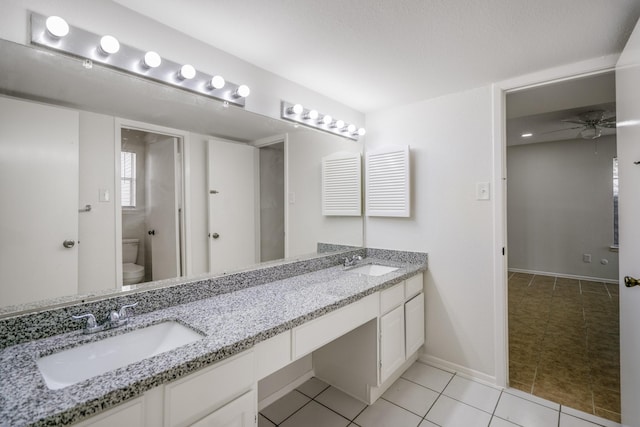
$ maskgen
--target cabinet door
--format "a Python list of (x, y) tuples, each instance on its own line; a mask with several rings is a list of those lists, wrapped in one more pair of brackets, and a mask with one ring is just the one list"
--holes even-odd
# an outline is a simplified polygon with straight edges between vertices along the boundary
[(251, 427), (256, 424), (257, 416), (257, 403), (256, 394), (253, 390), (240, 397), (219, 409), (192, 425), (192, 427)]
[(404, 363), (405, 359), (404, 306), (402, 305), (380, 318), (380, 379), (382, 383), (397, 369)]
[(420, 293), (405, 304), (405, 320), (406, 342), (406, 356), (409, 357), (423, 345), (425, 340), (424, 335), (425, 326), (424, 321), (424, 294)]

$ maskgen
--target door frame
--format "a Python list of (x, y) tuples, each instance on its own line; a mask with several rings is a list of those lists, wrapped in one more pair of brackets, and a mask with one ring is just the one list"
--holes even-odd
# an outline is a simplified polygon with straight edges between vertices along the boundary
[[(285, 198), (284, 203), (284, 259), (288, 258), (290, 249), (289, 240), (289, 156), (288, 133), (266, 137), (256, 140), (249, 144), (259, 149), (260, 148), (279, 143), (283, 143), (284, 155), (284, 194)], [(260, 260), (260, 241), (261, 237), (260, 222), (260, 193), (258, 190), (256, 193), (257, 200), (256, 201), (257, 216), (256, 229), (256, 243), (257, 259)], [(259, 189), (259, 171), (256, 171), (257, 187)], [(259, 162), (257, 166), (259, 168)]]
[(494, 198), (492, 207), (494, 212), (493, 231), (493, 240), (494, 260), (493, 271), (494, 293), (494, 344), (495, 364), (494, 369), (496, 386), (508, 387), (509, 370), (508, 347), (508, 330), (507, 279), (508, 272), (506, 174), (506, 94), (549, 84), (615, 71), (615, 66), (619, 55), (609, 55), (541, 71), (492, 84), (492, 116), (493, 178)]
[(191, 223), (190, 218), (190, 207), (191, 199), (190, 194), (186, 189), (190, 188), (191, 183), (190, 176), (190, 133), (187, 131), (136, 121), (116, 117), (114, 123), (115, 130), (114, 135), (115, 170), (114, 181), (114, 207), (116, 240), (115, 245), (116, 273), (116, 286), (122, 288), (122, 226), (120, 184), (120, 158), (121, 148), (122, 128), (131, 129), (146, 132), (155, 133), (177, 138), (181, 154), (181, 171), (182, 175), (181, 182), (181, 197), (179, 201), (182, 208), (182, 215), (183, 221), (179, 222), (180, 232), (183, 237), (179, 249), (184, 255), (181, 259), (181, 268), (185, 277), (192, 274), (192, 267), (190, 249)]

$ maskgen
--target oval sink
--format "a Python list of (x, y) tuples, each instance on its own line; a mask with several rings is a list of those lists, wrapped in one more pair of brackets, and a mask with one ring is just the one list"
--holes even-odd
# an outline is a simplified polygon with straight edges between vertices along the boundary
[(364, 265), (348, 270), (346, 272), (371, 276), (380, 276), (394, 271), (399, 269), (397, 267), (393, 267), (381, 265), (373, 264)]
[(39, 369), (48, 387), (53, 390), (62, 388), (110, 371), (139, 361), (196, 341), (202, 339), (203, 335), (175, 321), (168, 321), (97, 341), (88, 343), (40, 358), (36, 362)]

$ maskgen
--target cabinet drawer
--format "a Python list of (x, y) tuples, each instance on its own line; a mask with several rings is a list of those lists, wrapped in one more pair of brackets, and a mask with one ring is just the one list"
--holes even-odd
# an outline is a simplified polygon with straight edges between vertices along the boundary
[(190, 427), (255, 427), (255, 418), (257, 414), (257, 399), (255, 391), (250, 391), (200, 420)]
[(380, 314), (383, 315), (392, 309), (396, 307), (404, 302), (404, 281), (390, 288), (385, 290), (381, 292), (380, 301)]
[(119, 426), (142, 427), (145, 425), (144, 418), (144, 409), (143, 398), (138, 398), (130, 402), (122, 404), (110, 410), (104, 412), (76, 425), (76, 427), (110, 427)]
[(261, 342), (254, 347), (254, 351), (256, 363), (256, 380), (259, 380), (287, 365), (291, 362), (291, 332), (287, 331), (265, 341)]
[(254, 374), (255, 361), (253, 351), (248, 351), (227, 361), (223, 361), (211, 367), (165, 386), (165, 419), (164, 423), (166, 427), (186, 426), (201, 418), (250, 389), (255, 381)]
[(409, 299), (418, 293), (423, 291), (423, 275), (424, 274), (420, 273), (410, 278), (405, 281), (405, 297), (407, 300)]
[(378, 293), (375, 293), (347, 306), (325, 315), (319, 318), (297, 327), (292, 330), (292, 359), (295, 360), (326, 344), (378, 316)]

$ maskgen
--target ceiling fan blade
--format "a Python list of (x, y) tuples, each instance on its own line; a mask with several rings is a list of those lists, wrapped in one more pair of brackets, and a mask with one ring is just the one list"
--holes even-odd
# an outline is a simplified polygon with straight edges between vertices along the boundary
[(548, 134), (552, 133), (565, 131), (579, 129), (583, 128), (585, 126), (577, 126), (575, 127), (567, 128), (550, 131), (541, 133), (541, 135)]
[(611, 129), (612, 128), (616, 128), (617, 126), (615, 122), (611, 122), (613, 123), (602, 123), (598, 125), (599, 127)]
[(577, 124), (583, 125), (587, 125), (587, 123), (586, 122), (581, 120), (567, 119), (562, 119), (561, 122)]

